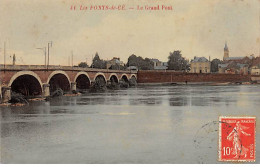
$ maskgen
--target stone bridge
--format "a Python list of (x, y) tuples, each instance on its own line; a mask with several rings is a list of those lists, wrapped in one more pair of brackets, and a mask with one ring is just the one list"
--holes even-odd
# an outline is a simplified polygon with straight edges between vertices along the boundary
[(106, 69), (82, 68), (78, 67), (60, 66), (48, 66), (48, 69), (44, 66), (38, 65), (0, 65), (0, 92), (1, 98), (3, 102), (10, 100), (12, 91), (23, 94), (27, 96), (50, 96), (50, 92), (54, 91), (55, 89), (60, 88), (64, 91), (70, 91), (78, 89), (88, 89), (92, 85), (98, 80), (102, 80), (108, 85), (112, 83), (127, 82), (131, 79), (137, 80), (137, 73), (134, 71), (110, 70)]

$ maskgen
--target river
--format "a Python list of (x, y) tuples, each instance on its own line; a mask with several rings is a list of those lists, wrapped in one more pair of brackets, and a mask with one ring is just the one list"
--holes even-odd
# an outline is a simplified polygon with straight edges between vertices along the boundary
[[(35, 101), (26, 106), (20, 107), (1, 107), (1, 163), (218, 163), (218, 126), (215, 122), (221, 116), (241, 116), (246, 115), (260, 117), (260, 85), (234, 85), (226, 86), (175, 85), (171, 86), (142, 86), (121, 90), (109, 90), (104, 93), (89, 93), (84, 95), (72, 97), (60, 97), (54, 98), (49, 101)], [(260, 125), (257, 121), (256, 128), (256, 162), (260, 163)]]

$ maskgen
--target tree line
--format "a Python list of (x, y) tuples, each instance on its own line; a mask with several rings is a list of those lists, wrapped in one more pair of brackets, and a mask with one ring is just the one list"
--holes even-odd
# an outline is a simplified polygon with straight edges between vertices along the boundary
[[(134, 66), (139, 70), (153, 70), (154, 68), (154, 62), (149, 58), (144, 58), (140, 56), (135, 56), (137, 55), (133, 54), (129, 56), (127, 63), (123, 66), (118, 64), (109, 66), (109, 69), (118, 70), (125, 70), (127, 67)], [(190, 66), (189, 61), (182, 56), (182, 54), (180, 50), (175, 50), (177, 51), (170, 52), (168, 58), (167, 65), (168, 63), (168, 70), (183, 71), (188, 71), (190, 70)], [(105, 69), (107, 68), (107, 64), (108, 62), (100, 58), (98, 53), (96, 53), (94, 57), (90, 66), (85, 62), (82, 62), (77, 66), (85, 68), (88, 67), (101, 69)], [(222, 63), (222, 61), (218, 59), (213, 59), (211, 62), (211, 72), (217, 72), (218, 70), (218, 64)]]

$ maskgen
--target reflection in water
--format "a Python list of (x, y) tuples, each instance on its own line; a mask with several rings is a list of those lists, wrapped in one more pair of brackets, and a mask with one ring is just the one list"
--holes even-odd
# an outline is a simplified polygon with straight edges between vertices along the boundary
[[(30, 106), (16, 107), (1, 107), (1, 162), (6, 163), (217, 163), (217, 153), (218, 125), (213, 123), (211, 129), (217, 129), (208, 135), (201, 127), (206, 124), (212, 122), (217, 121), (220, 115), (248, 115), (259, 116), (258, 108), (260, 105), (260, 100), (259, 85), (210, 86), (188, 85), (178, 86), (145, 86), (121, 90), (108, 91), (104, 93), (89, 93), (81, 96), (69, 97), (59, 97), (52, 99), (48, 102), (30, 102)], [(203, 144), (194, 144), (194, 141), (198, 141)], [(260, 152), (259, 147), (257, 147), (257, 152)], [(257, 140), (260, 133), (257, 133)], [(255, 158), (259, 160), (260, 156)]]
[(228, 92), (225, 92), (225, 91), (227, 87), (222, 87), (218, 86), (212, 87), (214, 86), (194, 86), (190, 85), (192, 86), (182, 86), (179, 90), (178, 88), (172, 89), (168, 89), (169, 95), (170, 96), (169, 100), (169, 104), (172, 106), (185, 106), (189, 105), (194, 106), (205, 106), (218, 105), (219, 103), (227, 105), (229, 105), (229, 103), (233, 103), (237, 101), (238, 100), (237, 98), (238, 96), (237, 92), (239, 92), (239, 87), (235, 86), (236, 87), (228, 87)]
[(158, 105), (162, 104), (162, 99), (160, 98), (139, 98), (137, 99), (130, 99), (130, 105)]
[(169, 99), (169, 102), (170, 106), (187, 106), (188, 104), (188, 98), (186, 97), (173, 97)]

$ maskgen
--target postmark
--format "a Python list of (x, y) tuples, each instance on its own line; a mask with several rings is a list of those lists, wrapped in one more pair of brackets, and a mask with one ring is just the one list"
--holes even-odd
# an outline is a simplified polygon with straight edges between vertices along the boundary
[(197, 162), (198, 163), (202, 164), (205, 163), (215, 163), (217, 159), (216, 153), (218, 149), (218, 145), (217, 147), (218, 141), (218, 137), (217, 139), (218, 133), (218, 127), (219, 121), (211, 121), (213, 122), (208, 122), (203, 124), (195, 133), (193, 139), (193, 145), (195, 149), (195, 153), (194, 155)]
[(213, 121), (202, 125), (196, 132), (193, 140), (195, 149), (197, 150), (196, 158), (199, 164), (200, 163), (215, 163), (215, 160), (218, 161), (218, 153), (217, 155), (218, 149), (218, 144), (219, 124), (223, 124), (223, 127), (225, 127), (225, 129), (231, 130), (232, 128), (232, 126), (225, 122), (217, 121)]
[(254, 162), (255, 160), (255, 137), (256, 117), (219, 117), (219, 130), (219, 161), (235, 161)]

